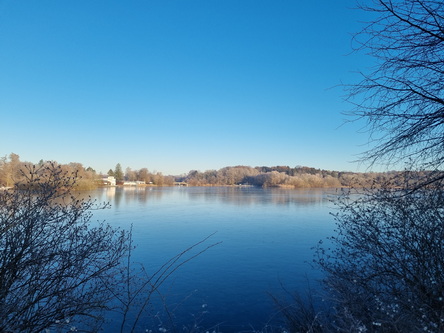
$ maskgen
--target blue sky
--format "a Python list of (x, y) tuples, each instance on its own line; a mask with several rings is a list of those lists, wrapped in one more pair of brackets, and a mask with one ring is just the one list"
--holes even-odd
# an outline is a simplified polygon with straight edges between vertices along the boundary
[(341, 112), (349, 110), (351, 106), (343, 102), (343, 88), (333, 88), (342, 82), (356, 82), (360, 78), (354, 71), (367, 69), (371, 60), (360, 54), (351, 54), (351, 35), (360, 29), (365, 14), (355, 9), (355, 0), (284, 0), (280, 1), (244, 0), (136, 0), (118, 1), (110, 0), (22, 1), (0, 0), (0, 157), (15, 152), (25, 161), (54, 160), (62, 163), (77, 162), (103, 172), (120, 163), (125, 168), (139, 169), (143, 167), (166, 174), (182, 174), (194, 169), (202, 171), (236, 165), (262, 166), (299, 165), (338, 170), (365, 171), (365, 166), (350, 162), (366, 149), (367, 135), (358, 131), (363, 124), (343, 124), (345, 117)]

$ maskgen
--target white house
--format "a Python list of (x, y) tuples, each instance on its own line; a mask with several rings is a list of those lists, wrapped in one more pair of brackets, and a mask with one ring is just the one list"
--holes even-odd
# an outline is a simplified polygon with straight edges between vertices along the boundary
[(114, 186), (116, 186), (116, 180), (114, 176), (102, 176), (102, 180), (104, 184)]

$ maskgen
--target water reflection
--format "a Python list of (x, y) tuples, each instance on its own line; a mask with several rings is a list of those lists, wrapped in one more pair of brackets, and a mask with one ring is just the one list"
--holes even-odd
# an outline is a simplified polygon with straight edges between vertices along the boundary
[(108, 201), (114, 206), (119, 207), (122, 201), (126, 204), (133, 202), (146, 203), (152, 200), (158, 200), (164, 195), (165, 191), (156, 189), (152, 187), (142, 187), (132, 186), (130, 187), (107, 187), (96, 190), (94, 194), (99, 200)]
[[(191, 300), (196, 307), (205, 302), (210, 310), (205, 319), (210, 328), (212, 324), (222, 321), (229, 325), (261, 327), (273, 311), (273, 305), (267, 295), (269, 291), (279, 289), (282, 281), (291, 291), (306, 283), (305, 275), (311, 271), (308, 264), (313, 258), (312, 248), (319, 240), (331, 235), (334, 225), (332, 218), (328, 213), (333, 205), (329, 201), (339, 193), (335, 190), (305, 190), (265, 189), (250, 187), (112, 187), (98, 189), (90, 194), (100, 202), (109, 201), (112, 207), (108, 210), (95, 212), (95, 218), (104, 219), (112, 225), (126, 228), (133, 225), (133, 239), (137, 247), (133, 254), (133, 260), (144, 264), (148, 271), (155, 271), (170, 258), (192, 245), (217, 231), (211, 241), (223, 243), (184, 265), (172, 280), (175, 295), (195, 294)], [(189, 313), (191, 308), (183, 307), (184, 319)]]
[(287, 206), (296, 205), (301, 206), (322, 205), (336, 197), (340, 192), (336, 189), (278, 189), (276, 188), (266, 189), (251, 187), (159, 187), (107, 187), (96, 190), (94, 194), (100, 201), (107, 201), (119, 208), (122, 201), (126, 204), (133, 202), (143, 203), (147, 204), (151, 201), (160, 201), (164, 196), (170, 199), (211, 202), (220, 202), (226, 204), (242, 206), (255, 205), (276, 205)]
[(274, 188), (270, 189), (266, 189), (250, 187), (219, 187), (217, 188), (202, 188), (199, 190), (192, 190), (187, 193), (189, 198), (192, 200), (198, 200), (202, 198), (207, 201), (221, 201), (224, 203), (244, 206), (247, 205), (265, 205), (269, 204), (276, 205), (311, 205), (322, 204), (329, 200), (329, 196), (334, 193), (334, 189), (329, 193), (322, 189), (299, 190), (279, 189)]

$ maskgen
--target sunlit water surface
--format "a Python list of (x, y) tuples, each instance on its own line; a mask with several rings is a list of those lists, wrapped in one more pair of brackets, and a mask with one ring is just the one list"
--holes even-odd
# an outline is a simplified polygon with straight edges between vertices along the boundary
[[(283, 289), (301, 291), (307, 288), (307, 278), (313, 280), (321, 277), (319, 272), (311, 268), (310, 263), (313, 258), (313, 248), (319, 240), (332, 234), (334, 229), (334, 219), (329, 213), (335, 210), (332, 201), (337, 195), (336, 190), (303, 190), (265, 189), (249, 187), (134, 187), (122, 188), (111, 187), (95, 190), (91, 197), (111, 203), (111, 209), (95, 211), (94, 220), (105, 220), (112, 225), (128, 229), (132, 226), (134, 243), (137, 247), (133, 255), (133, 261), (142, 263), (149, 272), (154, 272), (169, 259), (183, 250), (213, 234), (206, 242), (198, 247), (197, 252), (211, 244), (220, 242), (180, 268), (167, 281), (161, 291), (173, 313), (177, 325), (191, 327), (197, 320), (201, 327), (223, 332), (235, 332), (261, 329), (267, 325), (278, 325), (277, 311), (268, 293), (283, 295)], [(156, 331), (163, 326), (162, 320), (152, 317), (143, 321), (141, 327)]]

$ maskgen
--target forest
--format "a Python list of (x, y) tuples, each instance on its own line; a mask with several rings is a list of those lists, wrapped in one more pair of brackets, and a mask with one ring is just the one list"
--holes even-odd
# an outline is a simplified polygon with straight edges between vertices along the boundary
[[(92, 189), (103, 185), (102, 178), (106, 176), (114, 176), (118, 185), (122, 185), (124, 181), (139, 181), (151, 186), (172, 186), (178, 182), (184, 183), (190, 186), (233, 186), (246, 185), (262, 187), (301, 188), (323, 188), (371, 186), (385, 182), (389, 179), (398, 179), (399, 171), (383, 172), (364, 172), (360, 173), (343, 171), (332, 171), (303, 166), (290, 167), (286, 166), (259, 166), (255, 167), (245, 166), (230, 166), (215, 170), (200, 171), (194, 170), (185, 175), (176, 176), (164, 175), (160, 172), (151, 172), (146, 168), (134, 170), (129, 167), (124, 170), (119, 162), (114, 169), (109, 169), (106, 175), (99, 174), (92, 167), (85, 167), (80, 163), (72, 162), (68, 164), (59, 164), (54, 161), (45, 161), (41, 160), (35, 165), (40, 166), (51, 163), (59, 165), (64, 172), (76, 173), (79, 178), (78, 189)], [(10, 155), (0, 158), (0, 187), (11, 187), (24, 180), (21, 170), (35, 164), (28, 162), (21, 161), (19, 155), (12, 153)]]

